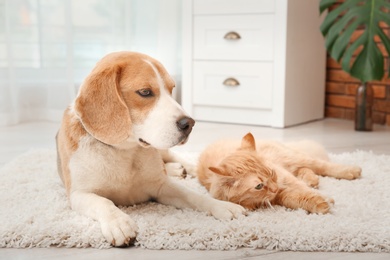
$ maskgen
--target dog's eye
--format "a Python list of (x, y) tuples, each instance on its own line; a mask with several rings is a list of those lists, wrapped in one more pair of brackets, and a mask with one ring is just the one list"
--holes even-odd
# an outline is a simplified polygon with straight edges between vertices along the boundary
[(136, 93), (141, 96), (144, 97), (149, 97), (153, 96), (153, 92), (149, 89), (140, 89), (142, 90), (138, 90)]
[(255, 188), (257, 190), (258, 190), (262, 189), (264, 185), (262, 183), (258, 184)]

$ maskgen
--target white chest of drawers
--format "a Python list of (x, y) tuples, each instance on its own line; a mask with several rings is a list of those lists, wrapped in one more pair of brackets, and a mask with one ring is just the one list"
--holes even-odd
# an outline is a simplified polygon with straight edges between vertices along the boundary
[(183, 0), (183, 49), (182, 106), (197, 120), (270, 126), (277, 127), (284, 127), (322, 118), (324, 114), (325, 59), (326, 57), (323, 39), (319, 31), (320, 19), (317, 0)]

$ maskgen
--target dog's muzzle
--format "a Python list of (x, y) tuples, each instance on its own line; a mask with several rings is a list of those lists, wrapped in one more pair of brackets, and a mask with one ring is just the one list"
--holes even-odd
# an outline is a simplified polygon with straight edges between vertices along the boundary
[(176, 130), (173, 134), (172, 139), (169, 139), (168, 142), (164, 143), (154, 142), (149, 139), (142, 137), (143, 138), (138, 138), (138, 142), (141, 147), (147, 148), (152, 146), (158, 149), (166, 149), (172, 147), (176, 145), (181, 145), (187, 142), (189, 135), (190, 134), (195, 123), (195, 122), (192, 118), (185, 116), (184, 116), (180, 118), (176, 121), (177, 132)]

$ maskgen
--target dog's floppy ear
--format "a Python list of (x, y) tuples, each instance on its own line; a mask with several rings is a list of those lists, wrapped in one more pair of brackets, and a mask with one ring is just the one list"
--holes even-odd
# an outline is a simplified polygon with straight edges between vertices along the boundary
[(119, 87), (119, 83), (121, 68), (118, 64), (111, 67), (100, 65), (98, 64), (86, 79), (81, 87), (79, 94), (75, 102), (75, 110), (87, 132), (100, 141), (111, 145), (120, 143), (130, 136), (131, 121), (128, 109), (122, 97)]
[(247, 133), (243, 138), (241, 144), (241, 149), (243, 150), (256, 151), (256, 147), (255, 140), (252, 134), (251, 133)]

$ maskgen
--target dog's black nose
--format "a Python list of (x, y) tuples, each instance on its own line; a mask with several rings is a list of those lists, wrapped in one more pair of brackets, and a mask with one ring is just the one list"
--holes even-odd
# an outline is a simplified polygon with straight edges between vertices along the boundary
[(192, 129), (193, 125), (194, 127), (195, 122), (192, 118), (188, 117), (182, 117), (176, 122), (178, 129), (184, 133), (185, 135), (189, 135), (191, 133)]

